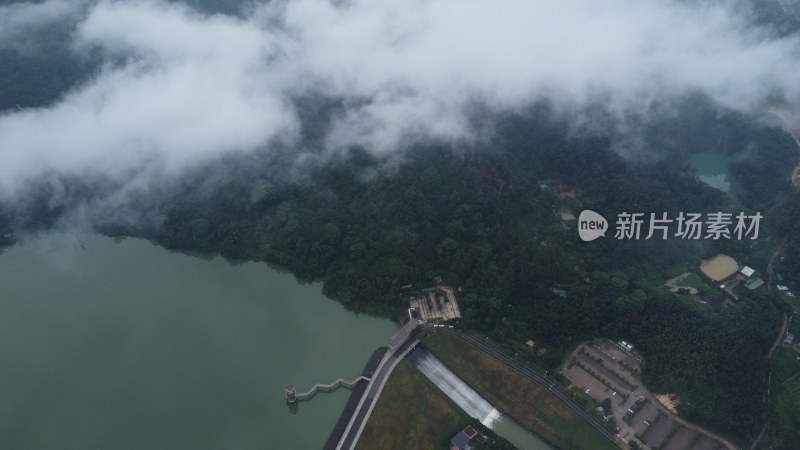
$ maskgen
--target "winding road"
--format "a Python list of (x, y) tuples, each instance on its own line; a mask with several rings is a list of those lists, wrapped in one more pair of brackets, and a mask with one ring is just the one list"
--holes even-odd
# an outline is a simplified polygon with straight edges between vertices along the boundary
[(335, 450), (350, 450), (354, 448), (389, 376), (396, 365), (419, 341), (425, 334), (426, 327), (412, 331), (408, 338), (394, 349), (387, 352), (376, 370), (341, 439)]

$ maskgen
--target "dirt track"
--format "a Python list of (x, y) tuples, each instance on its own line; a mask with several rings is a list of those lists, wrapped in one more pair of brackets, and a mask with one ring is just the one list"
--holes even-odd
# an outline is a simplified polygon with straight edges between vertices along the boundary
[(784, 313), (783, 316), (783, 320), (781, 330), (772, 347), (768, 354), (768, 358), (771, 358), (776, 350), (780, 344), (786, 331), (788, 326), (789, 320), (788, 314)]

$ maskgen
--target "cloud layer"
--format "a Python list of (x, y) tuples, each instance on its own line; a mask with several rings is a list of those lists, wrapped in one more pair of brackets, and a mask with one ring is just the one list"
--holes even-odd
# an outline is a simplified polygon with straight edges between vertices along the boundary
[(300, 126), (292, 98), (315, 93), (343, 100), (346, 107), (327, 136), (326, 152), (357, 143), (378, 154), (392, 154), (416, 139), (459, 139), (470, 136), (468, 115), (475, 104), (497, 111), (522, 107), (544, 97), (567, 109), (578, 109), (601, 98), (610, 112), (644, 111), (650, 103), (701, 90), (726, 107), (743, 110), (763, 107), (768, 97), (779, 95), (796, 104), (800, 97), (800, 39), (795, 35), (782, 39), (749, 24), (744, 10), (729, 2), (699, 3), (627, 0), (352, 0), (345, 2), (297, 0), (247, 4), (239, 17), (202, 14), (182, 4), (151, 0), (72, 2), (49, 0), (40, 4), (16, 4), (0, 7), (0, 45), (10, 45), (57, 21), (74, 27), (71, 44), (77, 53), (100, 52), (109, 63), (95, 76), (49, 107), (7, 112), (0, 117), (0, 196), (7, 198), (25, 183), (54, 173), (76, 176), (102, 175), (142, 180), (141, 173), (169, 176), (227, 154), (268, 148), (274, 140), (293, 142)]

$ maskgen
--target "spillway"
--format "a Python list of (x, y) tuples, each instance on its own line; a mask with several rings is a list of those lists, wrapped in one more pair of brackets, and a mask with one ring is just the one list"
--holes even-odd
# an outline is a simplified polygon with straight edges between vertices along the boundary
[(417, 348), (407, 356), (423, 374), (427, 377), (444, 393), (468, 414), (477, 419), (484, 425), (491, 428), (491, 422), (501, 415), (493, 406), (451, 371), (437, 358), (427, 350), (423, 348)]
[(469, 415), (477, 419), (484, 425), (509, 441), (519, 449), (528, 450), (554, 450), (548, 444), (535, 435), (521, 427), (511, 418), (502, 414), (480, 395), (462, 380), (429, 351), (423, 347), (418, 347), (408, 354), (409, 360), (448, 397)]

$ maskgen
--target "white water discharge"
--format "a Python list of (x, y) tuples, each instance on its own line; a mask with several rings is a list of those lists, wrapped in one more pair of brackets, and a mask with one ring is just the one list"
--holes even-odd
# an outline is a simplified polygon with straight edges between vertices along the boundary
[(493, 406), (453, 373), (438, 359), (426, 350), (418, 348), (409, 354), (409, 358), (423, 374), (427, 377), (442, 391), (469, 415), (477, 419), (485, 426), (492, 428), (493, 421), (500, 417), (500, 413)]
[(427, 377), (445, 394), (462, 409), (471, 416), (479, 420), (484, 425), (506, 439), (519, 449), (526, 450), (553, 450), (551, 446), (520, 426), (509, 417), (502, 414), (448, 368), (437, 358), (424, 348), (417, 348), (407, 356), (423, 374)]

